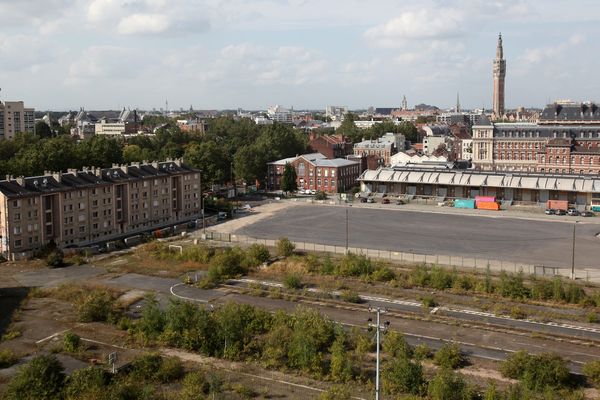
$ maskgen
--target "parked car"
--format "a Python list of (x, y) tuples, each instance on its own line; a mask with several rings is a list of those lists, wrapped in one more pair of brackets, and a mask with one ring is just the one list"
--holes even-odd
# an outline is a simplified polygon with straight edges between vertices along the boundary
[(570, 216), (579, 216), (580, 214), (580, 213), (577, 209), (571, 208), (567, 210), (567, 214)]
[(555, 215), (566, 215), (567, 213), (566, 211), (561, 209), (557, 209), (555, 212)]
[(579, 214), (583, 217), (592, 217), (596, 215), (593, 212), (589, 211), (583, 211)]
[(387, 198), (383, 198), (382, 200), (382, 204), (390, 204), (390, 200)]
[(545, 212), (546, 215), (554, 215), (556, 214), (556, 210), (552, 209), (546, 209)]
[(374, 199), (372, 197), (368, 197), (370, 198), (367, 198), (367, 203), (374, 203)]
[(402, 205), (406, 204), (404, 200), (400, 199), (399, 199), (395, 201), (396, 205)]
[(363, 203), (367, 203), (367, 198), (363, 197), (360, 197), (360, 202)]

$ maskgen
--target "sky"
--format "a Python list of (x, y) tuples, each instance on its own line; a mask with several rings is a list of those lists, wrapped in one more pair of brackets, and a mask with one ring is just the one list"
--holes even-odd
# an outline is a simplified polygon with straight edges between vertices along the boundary
[(410, 107), (421, 102), (447, 108), (454, 106), (458, 92), (463, 108), (492, 108), (492, 66), (498, 33), (502, 32), (506, 64), (506, 107), (540, 107), (555, 99), (600, 100), (600, 75), (596, 72), (600, 59), (600, 0), (249, 0), (0, 0), (0, 101), (21, 100), (39, 110), (112, 109), (128, 108), (159, 109), (168, 101), (169, 109), (263, 109), (276, 104), (297, 109), (322, 109), (328, 105), (343, 105), (355, 109), (373, 107), (400, 107), (404, 94)]

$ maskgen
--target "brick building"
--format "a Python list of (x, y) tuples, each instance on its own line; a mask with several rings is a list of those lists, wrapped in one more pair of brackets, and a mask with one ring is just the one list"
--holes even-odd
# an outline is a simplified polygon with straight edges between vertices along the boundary
[(268, 164), (268, 169), (267, 190), (280, 190), (284, 169), (288, 163), (296, 169), (297, 183), (299, 189), (321, 191), (332, 193), (345, 192), (358, 183), (356, 181), (359, 176), (361, 171), (359, 162), (339, 158), (335, 159), (328, 159), (323, 155), (319, 153), (313, 153), (275, 161)]
[(479, 125), (473, 127), (473, 162), (476, 169), (486, 170), (538, 172), (569, 173), (580, 173), (587, 174), (600, 172), (600, 108), (594, 104), (586, 103), (556, 103), (547, 106), (542, 113), (538, 123), (492, 123), (487, 119), (482, 119)]
[(201, 214), (200, 171), (187, 167), (180, 159), (157, 163), (136, 163), (108, 168), (95, 168), (54, 173), (49, 172), (37, 177), (8, 177), (0, 182), (0, 250), (6, 258), (15, 259), (31, 256), (33, 252), (51, 241), (60, 246), (84, 246), (159, 228), (169, 225), (195, 219)]
[(311, 134), (308, 145), (311, 152), (323, 154), (329, 159), (339, 158), (343, 158), (353, 153), (353, 144), (341, 135), (319, 135)]

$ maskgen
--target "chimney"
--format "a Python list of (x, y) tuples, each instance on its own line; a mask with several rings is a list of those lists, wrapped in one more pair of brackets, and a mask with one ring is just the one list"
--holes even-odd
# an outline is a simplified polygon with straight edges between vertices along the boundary
[(152, 161), (151, 165), (156, 169), (159, 169), (159, 163), (156, 161)]
[(102, 172), (101, 168), (97, 168), (93, 167), (93, 171), (94, 173), (97, 177), (101, 177)]
[(52, 177), (59, 183), (61, 182), (62, 178), (62, 172), (58, 171), (60, 172), (52, 172)]
[(122, 171), (126, 174), (128, 173), (128, 165), (124, 164), (125, 165), (121, 165), (119, 166)]
[(176, 158), (174, 161), (177, 166), (181, 167), (182, 163), (182, 159), (180, 158)]
[(25, 178), (22, 176), (20, 176), (16, 178), (17, 183), (21, 186), (24, 187), (25, 187)]
[(5, 176), (5, 180), (8, 181), (10, 181), (11, 177), (9, 174), (6, 174)]

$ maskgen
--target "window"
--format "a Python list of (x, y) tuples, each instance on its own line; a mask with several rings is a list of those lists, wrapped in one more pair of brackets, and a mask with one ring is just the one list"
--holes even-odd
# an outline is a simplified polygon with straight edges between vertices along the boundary
[(13, 230), (14, 234), (20, 234), (21, 232), (21, 227), (19, 226), (15, 226)]
[(22, 242), (19, 238), (19, 240), (15, 240), (15, 247), (19, 248), (20, 247), (22, 246)]

